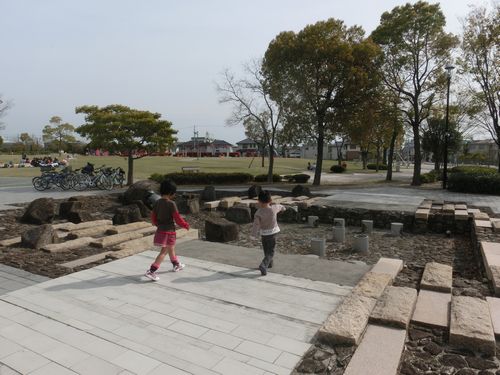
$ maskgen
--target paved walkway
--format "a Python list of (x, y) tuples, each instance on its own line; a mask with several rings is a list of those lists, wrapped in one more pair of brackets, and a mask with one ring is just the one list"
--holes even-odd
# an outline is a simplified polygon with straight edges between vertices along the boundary
[(151, 282), (142, 277), (144, 270), (157, 253), (151, 251), (8, 293), (0, 297), (0, 373), (5, 374), (12, 369), (23, 374), (47, 375), (68, 374), (232, 374), (289, 374), (300, 358), (310, 346), (310, 341), (323, 321), (349, 291), (351, 287), (271, 273), (263, 277), (255, 270), (185, 257), (186, 268), (179, 274), (163, 270), (159, 283)]
[(0, 264), (0, 295), (30, 286), (46, 281), (51, 279), (46, 277), (33, 274), (20, 269), (15, 268)]

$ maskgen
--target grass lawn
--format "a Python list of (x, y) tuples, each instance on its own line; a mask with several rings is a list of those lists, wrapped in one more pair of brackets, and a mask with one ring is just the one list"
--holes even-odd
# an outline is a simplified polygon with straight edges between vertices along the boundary
[[(159, 173), (163, 174), (173, 172), (181, 172), (182, 166), (194, 166), (199, 167), (201, 172), (243, 172), (255, 175), (267, 173), (268, 160), (265, 161), (265, 167), (261, 167), (261, 158), (255, 158), (252, 162), (252, 158), (242, 157), (230, 158), (192, 158), (152, 156), (134, 160), (134, 179), (143, 179), (147, 178), (154, 173)], [(70, 160), (70, 165), (75, 169), (83, 167), (88, 162), (92, 163), (97, 167), (104, 165), (114, 167), (120, 166), (127, 171), (127, 160), (125, 157), (113, 156), (86, 156), (78, 155), (76, 159)], [(274, 172), (280, 175), (301, 173), (306, 170), (308, 162), (314, 163), (315, 161), (310, 159), (288, 158), (275, 158)], [(31, 177), (40, 175), (40, 168), (0, 168), (0, 177)], [(360, 163), (348, 163), (347, 173), (376, 173), (373, 171), (362, 171)], [(0, 163), (8, 163), (11, 159), (14, 163), (18, 163), (21, 155), (0, 155)], [(323, 172), (329, 172), (330, 167), (337, 161), (328, 160), (323, 161)]]

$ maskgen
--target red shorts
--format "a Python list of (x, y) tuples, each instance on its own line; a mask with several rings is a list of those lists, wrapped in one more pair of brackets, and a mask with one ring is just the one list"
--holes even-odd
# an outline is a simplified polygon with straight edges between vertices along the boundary
[(169, 232), (159, 231), (157, 230), (154, 237), (154, 245), (157, 246), (163, 247), (168, 246), (174, 246), (176, 242), (176, 233), (174, 232)]

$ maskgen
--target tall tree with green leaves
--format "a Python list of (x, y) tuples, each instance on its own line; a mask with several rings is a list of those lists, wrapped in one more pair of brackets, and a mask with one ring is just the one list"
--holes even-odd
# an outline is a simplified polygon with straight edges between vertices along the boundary
[(57, 145), (57, 152), (61, 152), (66, 145), (77, 141), (74, 135), (75, 128), (72, 124), (68, 123), (63, 123), (62, 118), (58, 116), (54, 116), (49, 120), (49, 124), (44, 127), (42, 131), (42, 137), (45, 144), (51, 144), (53, 149), (53, 145)]
[(346, 111), (359, 101), (360, 97), (366, 95), (367, 83), (375, 76), (372, 72), (374, 62), (378, 54), (378, 47), (369, 40), (365, 39), (363, 29), (357, 26), (347, 27), (341, 20), (329, 19), (306, 27), (298, 33), (291, 31), (279, 33), (269, 45), (264, 57), (263, 72), (269, 83), (271, 91), (271, 97), (282, 106), (286, 118), (284, 126), (292, 126), (295, 134), (305, 134), (305, 138), (315, 140), (317, 151), (316, 167), (313, 184), (320, 185), (325, 140), (334, 138), (337, 117), (340, 111)]
[(470, 80), (467, 85), (475, 110), (471, 112), (473, 119), (478, 122), (481, 127), (490, 134), (498, 148), (498, 170), (500, 174), (500, 45), (500, 3), (495, 3), (490, 12), (484, 7), (474, 7), (465, 19), (461, 41), (462, 54), (459, 63), (464, 72)]
[(419, 1), (395, 7), (392, 11), (383, 13), (379, 25), (372, 33), (372, 39), (382, 47), (384, 58), (382, 67), (384, 83), (399, 97), (402, 103), (400, 108), (403, 113), (406, 124), (412, 129), (414, 145), (414, 167), (412, 185), (420, 185), (422, 155), (421, 148), (421, 128), (436, 100), (436, 93), (445, 88), (444, 66), (450, 62), (452, 49), (458, 44), (458, 39), (454, 36), (445, 32), (444, 28), (446, 21), (439, 4), (430, 4), (424, 1)]
[(86, 138), (90, 139), (90, 146), (114, 152), (119, 152), (127, 154), (128, 160), (128, 168), (127, 185), (133, 184), (133, 178), (134, 160), (145, 156), (142, 151), (164, 151), (174, 143), (176, 131), (172, 127), (172, 122), (161, 119), (161, 113), (153, 113), (148, 111), (132, 109), (126, 106), (116, 104), (100, 107), (93, 105), (81, 106), (76, 108), (76, 114), (84, 114), (86, 123), (76, 129), (77, 133)]

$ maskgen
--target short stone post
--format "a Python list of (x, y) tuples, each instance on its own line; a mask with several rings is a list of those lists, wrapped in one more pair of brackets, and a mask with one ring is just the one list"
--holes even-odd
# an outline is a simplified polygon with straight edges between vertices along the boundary
[(401, 235), (401, 233), (403, 229), (403, 223), (391, 223), (391, 233), (393, 236), (397, 236)]
[(312, 238), (311, 241), (311, 246), (312, 252), (320, 257), (324, 257), (325, 255), (325, 248), (326, 242), (324, 238)]
[(401, 164), (399, 160), (397, 161), (396, 162), (396, 172), (400, 172), (401, 170)]
[(337, 227), (345, 227), (345, 219), (343, 218), (334, 218), (334, 226)]
[(319, 223), (319, 217), (317, 216), (308, 216), (307, 221), (308, 219), (308, 225), (311, 227), (317, 227)]
[(371, 220), (362, 220), (362, 229), (363, 233), (369, 234), (372, 233), (373, 229), (373, 221)]
[(345, 241), (345, 227), (339, 226), (334, 226), (333, 229), (333, 242), (340, 243), (344, 243)]
[(369, 253), (369, 236), (364, 233), (360, 233), (362, 234), (358, 234), (354, 235), (353, 246), (353, 250), (360, 253), (365, 254)]

